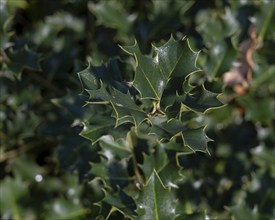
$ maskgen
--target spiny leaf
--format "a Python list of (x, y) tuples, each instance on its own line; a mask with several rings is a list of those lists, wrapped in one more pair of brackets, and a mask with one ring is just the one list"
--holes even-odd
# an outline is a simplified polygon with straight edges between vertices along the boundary
[(143, 121), (146, 116), (145, 112), (135, 103), (135, 97), (130, 92), (131, 88), (124, 82), (122, 82), (121, 74), (116, 60), (112, 60), (105, 66), (94, 67), (89, 65), (86, 69), (79, 73), (78, 74), (82, 84), (83, 89), (87, 91), (90, 97), (89, 104), (102, 104), (111, 105), (113, 109), (116, 119), (116, 127), (126, 122), (130, 122), (136, 125)]
[[(141, 167), (147, 181), (150, 177), (150, 176), (154, 170), (156, 170), (165, 186), (171, 187), (173, 188), (177, 188), (178, 186), (176, 185), (178, 180), (182, 178), (180, 171), (181, 168), (176, 164), (176, 159), (169, 158), (166, 152), (166, 145), (161, 143), (157, 145), (153, 152), (149, 155), (145, 154), (143, 155), (144, 159), (144, 160), (143, 164), (139, 167)], [(183, 147), (181, 144), (181, 148)]]
[(136, 209), (136, 205), (133, 199), (129, 196), (122, 190), (119, 188), (117, 193), (116, 193), (113, 195), (104, 191), (105, 192), (105, 196), (103, 200), (105, 202), (113, 207), (111, 211), (111, 212), (114, 211), (119, 210), (123, 215), (132, 216), (134, 215), (135, 217), (136, 213), (132, 210), (135, 210)]
[(116, 140), (123, 138), (125, 138), (127, 133), (130, 128), (129, 124), (122, 125), (118, 127), (114, 128), (116, 124), (116, 120), (115, 119), (111, 117), (107, 117), (106, 115), (97, 114), (92, 116), (89, 120), (89, 121), (84, 122), (84, 127), (81, 133), (80, 134), (81, 136), (88, 139), (94, 143), (95, 143), (105, 136), (105, 135), (109, 135)]
[(155, 120), (159, 117), (155, 117), (151, 119), (152, 125), (152, 127), (150, 131), (151, 134), (155, 134), (159, 136), (159, 139), (167, 139), (167, 140), (181, 132), (187, 129), (178, 119), (170, 119), (170, 120), (159, 123), (158, 124), (158, 120)]
[[(108, 102), (111, 104), (115, 112), (117, 121), (115, 126), (117, 126), (126, 122), (131, 122), (136, 125), (143, 121), (146, 115), (144, 111), (136, 105), (130, 93), (125, 94), (115, 89), (111, 90), (110, 88), (110, 94), (102, 85), (100, 89), (96, 90), (86, 90), (89, 94), (91, 99), (100, 100)], [(96, 104), (98, 102), (94, 101), (96, 102), (87, 102), (92, 104)]]
[(212, 140), (205, 134), (204, 127), (202, 127), (200, 128), (188, 130), (182, 132), (182, 136), (184, 140), (185, 145), (191, 148), (191, 149), (195, 151), (199, 151), (206, 152), (207, 150), (207, 143)]
[[(199, 70), (196, 66), (196, 61), (198, 53), (192, 51), (187, 40), (176, 41), (172, 36), (167, 43), (159, 47), (153, 46), (153, 50), (151, 55), (146, 55), (142, 54), (137, 44), (121, 48), (135, 57), (136, 63), (135, 77), (133, 82), (124, 82), (116, 61), (112, 60), (106, 65), (95, 67), (91, 66), (79, 73), (79, 77), (82, 82), (83, 89), (87, 91), (90, 99), (87, 103), (92, 105), (99, 104), (108, 105), (112, 107), (112, 114), (106, 115), (106, 125), (110, 125), (106, 131), (103, 127), (94, 127), (95, 123), (92, 128), (93, 130), (90, 134), (90, 139), (100, 138), (97, 129), (103, 132), (102, 135), (112, 132), (111, 129), (112, 124), (107, 122), (110, 115), (115, 117), (116, 121), (114, 127), (118, 129), (125, 125), (134, 125), (137, 132), (153, 135), (158, 141), (169, 140), (176, 137), (181, 137), (180, 143), (184, 152), (184, 145), (194, 150), (205, 151), (208, 139), (203, 130), (197, 130), (189, 126), (185, 120), (189, 121), (196, 116), (193, 115), (191, 119), (182, 117), (183, 105), (186, 107), (186, 111), (195, 112), (204, 112), (209, 109), (214, 107), (218, 107), (222, 105), (217, 98), (217, 94), (206, 90), (204, 86), (192, 86), (189, 84), (190, 76)], [(188, 133), (192, 137), (186, 137)], [(87, 129), (86, 134), (90, 132)]]
[(142, 55), (136, 41), (133, 46), (125, 46), (121, 48), (128, 53), (134, 56), (136, 60), (136, 71), (135, 78), (133, 84), (139, 91), (143, 99), (147, 99), (160, 100), (167, 85), (169, 81), (173, 77), (179, 77), (182, 81), (191, 73), (198, 70), (195, 65), (198, 54), (192, 51), (187, 40), (176, 41), (171, 35), (170, 40), (161, 47), (153, 47), (153, 55)]
[(207, 151), (207, 143), (212, 140), (205, 134), (204, 127), (197, 128), (191, 129), (185, 126), (180, 120), (176, 119), (172, 119), (159, 124), (153, 124), (152, 129), (150, 132), (154, 134), (159, 135), (159, 140), (165, 139), (171, 141), (171, 139), (178, 137), (181, 137), (181, 143), (182, 149), (179, 151), (185, 151), (184, 146), (190, 147), (189, 148), (193, 151), (203, 151), (203, 152)]
[(115, 59), (111, 59), (106, 65), (98, 66), (93, 66), (89, 63), (87, 68), (82, 71), (78, 73), (79, 78), (82, 84), (83, 90), (95, 90), (100, 88), (101, 86), (101, 81), (104, 85), (108, 85), (110, 87), (114, 87), (119, 90), (125, 93), (129, 89), (126, 83), (122, 82), (122, 75), (120, 71), (118, 61)]
[(147, 183), (144, 187), (142, 192), (137, 200), (137, 207), (138, 219), (143, 220), (147, 220), (151, 219), (158, 220), (171, 220), (175, 219), (176, 215), (175, 211), (176, 203), (173, 193), (169, 189), (165, 188), (157, 172), (154, 170), (149, 179)]
[(109, 157), (110, 158), (106, 159), (102, 157), (100, 163), (92, 163), (92, 174), (93, 174), (97, 177), (102, 179), (102, 180), (106, 181), (107, 185), (111, 186), (115, 191), (119, 188), (123, 188), (128, 185), (131, 179), (127, 172), (127, 162), (125, 159), (120, 161), (115, 160), (112, 156), (113, 155), (108, 155)]
[(82, 71), (78, 73), (79, 78), (81, 82), (83, 90), (84, 89), (98, 89), (99, 87), (99, 80), (96, 75), (92, 74), (92, 72), (90, 70), (90, 63), (87, 68)]
[(96, 116), (92, 118), (89, 124), (87, 123), (88, 122), (84, 123), (84, 127), (80, 135), (90, 140), (94, 143), (98, 141), (98, 139), (104, 135), (108, 134), (108, 131), (114, 127), (115, 125), (115, 120), (111, 118), (112, 119), (107, 119), (102, 116)]
[(201, 86), (196, 88), (190, 91), (190, 94), (188, 94), (188, 93), (178, 98), (181, 102), (189, 108), (195, 111), (200, 112), (204, 112), (209, 109), (222, 106), (223, 104), (217, 98), (217, 96), (218, 94), (211, 92), (206, 89), (205, 89), (204, 85)]

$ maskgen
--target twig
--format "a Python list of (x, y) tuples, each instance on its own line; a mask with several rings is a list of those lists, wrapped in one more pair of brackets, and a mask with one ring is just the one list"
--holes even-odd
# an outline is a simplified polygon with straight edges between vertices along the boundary
[(12, 150), (5, 152), (1, 152), (0, 155), (0, 162), (3, 162), (10, 159), (17, 157), (19, 155), (24, 153), (28, 151), (34, 147), (34, 145), (22, 145), (17, 149)]

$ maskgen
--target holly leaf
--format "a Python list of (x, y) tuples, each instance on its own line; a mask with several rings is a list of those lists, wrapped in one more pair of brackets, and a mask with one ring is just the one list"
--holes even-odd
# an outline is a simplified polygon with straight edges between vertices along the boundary
[[(128, 131), (133, 124), (136, 130), (147, 135), (153, 135), (158, 141), (169, 140), (175, 137), (181, 137), (180, 143), (182, 147), (187, 146), (193, 151), (206, 151), (206, 147), (209, 140), (202, 129), (201, 130), (194, 126), (189, 126), (188, 122), (197, 116), (194, 116), (190, 119), (181, 118), (183, 111), (183, 106), (186, 107), (184, 111), (200, 112), (204, 113), (208, 109), (221, 106), (222, 104), (217, 98), (217, 94), (209, 91), (205, 89), (204, 85), (198, 86), (191, 86), (189, 83), (190, 76), (199, 70), (196, 66), (197, 52), (192, 51), (186, 38), (177, 42), (172, 36), (167, 43), (159, 47), (153, 46), (152, 54), (148, 55), (142, 54), (136, 42), (133, 46), (125, 46), (120, 48), (135, 57), (136, 63), (135, 73), (133, 82), (126, 82), (124, 81), (116, 60), (112, 60), (106, 65), (96, 67), (90, 66), (78, 74), (84, 90), (89, 94), (89, 100), (87, 103), (93, 105), (110, 105), (112, 113), (104, 115), (107, 118), (98, 123), (92, 123), (92, 127), (81, 133), (95, 142), (102, 135), (111, 134), (114, 130), (124, 128), (120, 127), (129, 124)], [(115, 117), (116, 121), (114, 125), (107, 120), (111, 116)], [(122, 134), (128, 133), (126, 128)], [(186, 136), (190, 133), (191, 137)]]
[(95, 3), (90, 2), (88, 5), (88, 9), (89, 9), (91, 13), (95, 15), (97, 19), (97, 23), (104, 26), (116, 29), (118, 32), (118, 39), (124, 39), (126, 42), (129, 37), (129, 33), (132, 27), (132, 25), (135, 20), (137, 16), (134, 14), (128, 14), (121, 2), (117, 1), (105, 1), (101, 2)]
[(94, 143), (98, 141), (103, 135), (107, 135), (109, 130), (113, 129), (113, 128), (115, 125), (115, 119), (110, 118), (106, 118), (98, 115), (89, 120), (89, 124), (88, 122), (84, 122), (84, 127), (80, 134), (83, 137), (90, 140)]
[[(103, 200), (105, 202), (113, 207), (110, 212), (112, 212), (116, 211), (116, 210), (120, 211), (123, 215), (130, 216), (136, 215), (137, 214), (133, 211), (136, 209), (136, 205), (132, 197), (128, 196), (124, 191), (119, 188), (117, 192), (112, 195), (104, 190), (105, 196)], [(109, 214), (110, 215), (112, 213), (109, 213)]]
[(157, 172), (154, 170), (150, 177), (148, 181), (136, 202), (137, 204), (137, 208), (136, 212), (139, 214), (137, 219), (144, 220), (153, 219), (160, 220), (158, 219), (167, 220), (171, 220), (176, 218), (176, 201), (173, 194), (169, 188), (165, 188)]
[(25, 47), (19, 50), (14, 51), (10, 50), (7, 51), (7, 56), (9, 57), (10, 61), (8, 64), (9, 69), (15, 73), (16, 73), (19, 79), (20, 79), (22, 71), (26, 68), (33, 70), (40, 71), (41, 69), (39, 61), (39, 55), (34, 52), (31, 50), (26, 46)]
[(177, 183), (181, 178), (182, 180), (182, 176), (180, 173), (181, 168), (177, 165), (176, 160), (176, 159), (169, 158), (166, 152), (166, 145), (161, 143), (157, 145), (153, 152), (149, 155), (145, 154), (143, 155), (144, 161), (142, 165), (140, 165), (145, 176), (145, 177), (147, 181), (150, 177), (153, 171), (156, 170), (165, 186), (174, 188), (178, 188)]
[(167, 122), (168, 121), (166, 121), (158, 125), (154, 125), (152, 130), (153, 130), (155, 134), (160, 135), (158, 139), (166, 139), (170, 138), (169, 141), (170, 141), (175, 138), (179, 139), (181, 144), (182, 150), (177, 150), (186, 152), (186, 148), (185, 150), (184, 147), (185, 145), (193, 151), (199, 151), (206, 152), (207, 150), (207, 143), (212, 140), (205, 134), (204, 127), (197, 128), (191, 129), (185, 126), (184, 125), (181, 121), (176, 119), (173, 119)]
[(110, 105), (113, 109), (114, 115), (116, 119), (116, 127), (126, 122), (130, 122), (137, 125), (143, 121), (147, 114), (135, 103), (135, 95), (130, 93), (130, 91), (134, 93), (133, 89), (126, 84), (128, 83), (122, 82), (121, 74), (119, 70), (118, 65), (116, 60), (112, 60), (105, 66), (94, 67), (90, 65), (84, 70), (78, 73), (83, 88), (89, 95), (90, 100), (87, 104), (101, 104)]
[(155, 168), (159, 173), (169, 162), (169, 160), (167, 155), (165, 151), (165, 149), (163, 145), (158, 145), (152, 154), (150, 155), (145, 154), (143, 155), (144, 161), (141, 167), (147, 181), (149, 179), (151, 175)]
[(120, 159), (129, 158), (132, 154), (132, 152), (129, 145), (125, 139), (120, 139), (116, 141), (114, 140), (112, 136), (108, 135), (110, 136), (105, 136), (100, 139), (100, 142), (99, 142), (102, 149), (101, 154), (108, 158), (109, 157)]
[(200, 112), (204, 112), (209, 109), (223, 106), (223, 102), (222, 104), (217, 98), (218, 94), (208, 91), (204, 86), (203, 84), (202, 86), (198, 87), (196, 87), (188, 93), (178, 98), (181, 103), (182, 103), (190, 109), (194, 111)]
[(107, 89), (103, 87), (103, 84), (100, 89), (96, 90), (86, 90), (89, 94), (91, 99), (97, 100), (101, 100), (101, 101), (97, 102), (97, 101), (88, 102), (88, 103), (93, 104), (102, 103), (100, 102), (104, 101), (112, 106), (116, 116), (116, 127), (124, 123), (129, 122), (130, 122), (136, 125), (140, 124), (145, 118), (146, 114), (140, 107), (136, 105), (134, 100), (130, 93), (125, 94), (115, 89), (107, 91)]
[(132, 46), (125, 46), (121, 47), (124, 51), (135, 57), (136, 63), (136, 70), (135, 77), (133, 83), (134, 87), (138, 90), (143, 100), (144, 99), (161, 100), (164, 91), (169, 81), (173, 77), (178, 77), (184, 79), (190, 74), (200, 69), (196, 68), (196, 61), (198, 53), (192, 51), (187, 40), (176, 41), (172, 36), (167, 43), (160, 47), (153, 46), (152, 55), (143, 55), (140, 50), (137, 42)]
[(207, 152), (207, 143), (212, 140), (205, 134), (204, 127), (199, 127), (201, 128), (186, 130), (182, 132), (182, 135), (185, 145), (191, 148), (192, 150), (197, 151)]
[(101, 179), (105, 181), (107, 185), (112, 187), (112, 189), (116, 191), (119, 188), (123, 189), (124, 187), (128, 185), (131, 179), (127, 171), (127, 162), (125, 159), (119, 161), (114, 158), (109, 153), (108, 158), (101, 157), (101, 161), (98, 163), (91, 163), (92, 167), (92, 174)]

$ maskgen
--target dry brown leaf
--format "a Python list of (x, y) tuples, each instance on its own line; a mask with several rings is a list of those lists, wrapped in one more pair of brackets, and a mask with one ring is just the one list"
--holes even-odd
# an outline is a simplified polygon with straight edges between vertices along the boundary
[(236, 94), (241, 95), (245, 94), (249, 86), (251, 81), (254, 64), (252, 57), (254, 51), (255, 51), (257, 43), (256, 33), (256, 29), (254, 25), (251, 25), (249, 29), (249, 38), (242, 42), (240, 45), (239, 55), (236, 66), (235, 66), (229, 70), (229, 71), (224, 74), (223, 81), (226, 86), (231, 87), (233, 88)]

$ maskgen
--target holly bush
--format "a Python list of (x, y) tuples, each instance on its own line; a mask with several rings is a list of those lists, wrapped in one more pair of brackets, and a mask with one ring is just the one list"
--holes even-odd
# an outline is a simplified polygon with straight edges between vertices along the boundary
[(101, 0), (96, 1), (80, 0), (0, 0), (1, 46), (0, 54), (1, 64), (0, 80), (1, 153), (0, 214), (2, 219), (182, 219), (274, 219), (275, 213), (275, 156), (275, 98), (275, 54), (273, 50), (275, 43), (275, 3), (271, 0), (252, 0), (248, 1), (226, 0), (222, 1), (184, 0)]

